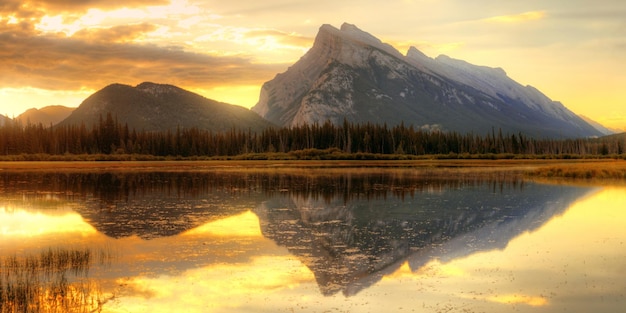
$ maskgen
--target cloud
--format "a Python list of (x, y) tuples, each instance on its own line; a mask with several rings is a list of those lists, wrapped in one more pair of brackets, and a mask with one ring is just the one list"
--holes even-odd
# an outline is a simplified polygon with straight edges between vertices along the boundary
[(79, 13), (87, 11), (88, 9), (96, 7), (105, 10), (126, 7), (141, 7), (149, 5), (164, 5), (170, 2), (167, 0), (127, 0), (122, 2), (118, 1), (102, 0), (3, 0), (0, 4), (0, 13), (13, 13), (20, 17), (30, 17), (34, 14), (38, 15), (44, 13), (50, 15), (68, 12), (74, 12)]
[(496, 16), (484, 19), (483, 20), (488, 22), (507, 23), (516, 23), (542, 19), (546, 17), (546, 11), (528, 11), (530, 12), (519, 13), (521, 14), (506, 15)]
[[(82, 88), (100, 88), (114, 82), (125, 83), (137, 83), (148, 80), (179, 85), (187, 87), (200, 87), (204, 88), (232, 84), (260, 84), (285, 68), (282, 64), (267, 65), (253, 63), (249, 58), (239, 57), (213, 56), (199, 53), (187, 52), (179, 48), (125, 43), (123, 41), (153, 28), (149, 25), (142, 24), (92, 31), (85, 31), (76, 38), (60, 36), (24, 36), (25, 32), (19, 33), (7, 31), (0, 34), (0, 77), (0, 86), (13, 87), (29, 86), (37, 88), (57, 90), (61, 89), (76, 90)], [(112, 43), (102, 40), (116, 39), (123, 42)]]
[(309, 47), (313, 44), (314, 38), (305, 36), (299, 35), (295, 33), (290, 33), (277, 30), (269, 29), (261, 29), (259, 30), (251, 30), (246, 32), (244, 36), (247, 38), (272, 38), (276, 40), (276, 41), (285, 45), (299, 47)]
[(140, 37), (145, 33), (155, 31), (158, 27), (154, 25), (146, 23), (130, 25), (121, 25), (108, 28), (93, 28), (83, 29), (73, 34), (71, 38), (81, 39), (81, 40), (97, 42), (112, 42), (116, 43), (125, 42), (129, 42)]

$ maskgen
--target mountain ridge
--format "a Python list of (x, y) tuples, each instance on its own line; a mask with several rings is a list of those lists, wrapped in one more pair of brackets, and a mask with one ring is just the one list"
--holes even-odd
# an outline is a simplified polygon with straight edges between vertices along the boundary
[(263, 84), (258, 103), (251, 109), (271, 122), (280, 126), (292, 126), (330, 121), (336, 124), (346, 120), (357, 123), (374, 123), (395, 125), (402, 123), (421, 128), (425, 127), (465, 133), (485, 134), (495, 128), (510, 133), (523, 133), (535, 137), (567, 138), (601, 136), (600, 132), (558, 102), (552, 101), (534, 87), (521, 85), (508, 77), (503, 69), (478, 66), (444, 56), (431, 59), (412, 46), (404, 57), (398, 50), (351, 24), (344, 23), (339, 30), (328, 24), (322, 25), (311, 49), (286, 71)]
[(81, 104), (69, 117), (62, 121), (59, 125), (78, 125), (83, 123), (88, 127), (96, 124), (110, 113), (122, 124), (127, 124), (131, 128), (147, 131), (162, 131), (173, 130), (177, 128), (196, 128), (220, 132), (228, 131), (233, 128), (258, 131), (270, 126), (271, 124), (249, 110), (242, 107), (209, 99), (197, 94), (173, 85), (144, 82), (134, 87), (117, 83), (111, 84), (98, 91), (87, 98)]

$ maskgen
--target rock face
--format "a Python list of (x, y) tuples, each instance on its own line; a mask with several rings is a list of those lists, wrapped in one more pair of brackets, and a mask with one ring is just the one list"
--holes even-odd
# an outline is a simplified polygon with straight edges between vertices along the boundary
[(51, 106), (47, 106), (39, 109), (32, 108), (19, 115), (16, 119), (24, 123), (41, 124), (45, 126), (54, 125), (60, 122), (69, 116), (73, 112), (74, 108), (58, 105)]
[(510, 133), (523, 133), (529, 136), (558, 138), (600, 136), (600, 132), (558, 102), (553, 101), (531, 86), (523, 86), (509, 78), (502, 69), (478, 66), (444, 56), (431, 59), (413, 47), (405, 56), (391, 46), (350, 24), (343, 24), (340, 30), (326, 24), (321, 27), (312, 48), (294, 65), (262, 86), (259, 102), (251, 109), (271, 122), (281, 126), (292, 126), (309, 123), (341, 123), (344, 119), (357, 123), (385, 123), (392, 126), (402, 123), (416, 127), (434, 128), (465, 133), (470, 132), (482, 135), (495, 129)]
[(154, 131), (174, 130), (178, 127), (183, 128), (189, 128), (194, 127), (214, 131), (227, 131), (233, 128), (258, 131), (270, 126), (270, 124), (253, 112), (242, 107), (214, 101), (172, 85), (158, 84), (145, 82), (135, 87), (119, 84), (112, 84), (95, 93), (89, 97), (66, 119), (62, 121), (60, 125), (79, 125), (83, 123), (88, 127), (99, 122), (100, 118), (105, 118), (109, 113), (121, 123), (137, 130)]

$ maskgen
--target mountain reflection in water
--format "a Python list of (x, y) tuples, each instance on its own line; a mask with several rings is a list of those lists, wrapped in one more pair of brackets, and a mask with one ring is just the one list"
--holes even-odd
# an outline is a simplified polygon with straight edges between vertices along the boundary
[[(251, 210), (259, 217), (262, 234), (287, 249), (312, 271), (322, 294), (331, 295), (341, 292), (349, 297), (375, 283), (407, 262), (412, 270), (416, 270), (434, 259), (449, 260), (481, 251), (504, 248), (511, 239), (524, 232), (536, 229), (552, 217), (562, 213), (574, 201), (589, 192), (590, 188), (528, 183), (509, 172), (475, 173), (430, 171), (409, 169), (385, 170), (319, 170), (296, 170), (164, 172), (46, 173), (2, 173), (2, 190), (7, 194), (34, 198), (42, 194), (54, 194), (72, 203), (72, 208), (98, 231), (112, 238), (121, 238), (135, 235), (145, 240), (178, 235), (193, 228)], [(28, 196), (28, 190), (38, 190)]]

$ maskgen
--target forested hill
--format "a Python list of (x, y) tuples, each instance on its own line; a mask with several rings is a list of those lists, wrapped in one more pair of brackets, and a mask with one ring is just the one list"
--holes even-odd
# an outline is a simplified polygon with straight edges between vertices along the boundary
[(84, 123), (88, 127), (97, 126), (103, 118), (110, 114), (122, 124), (128, 124), (131, 129), (150, 131), (161, 131), (174, 130), (178, 127), (185, 128), (195, 128), (213, 131), (226, 131), (232, 128), (249, 128), (256, 131), (272, 125), (253, 112), (240, 106), (220, 102), (206, 98), (197, 94), (172, 85), (145, 82), (135, 86), (119, 84), (112, 84), (98, 91), (83, 101), (80, 106), (69, 115), (60, 125), (79, 125)]
[(461, 155), (508, 154), (513, 155), (558, 155), (565, 157), (604, 155), (624, 155), (626, 136), (614, 136), (595, 139), (536, 139), (519, 134), (507, 134), (495, 129), (483, 135), (420, 130), (402, 125), (390, 127), (384, 125), (343, 123), (338, 126), (330, 123), (294, 126), (290, 128), (268, 128), (260, 132), (236, 129), (224, 132), (215, 132), (193, 128), (180, 128), (163, 132), (137, 131), (119, 123), (109, 114), (93, 127), (70, 125), (47, 128), (40, 124), (36, 125), (14, 122), (0, 127), (0, 156), (21, 156), (24, 160), (26, 155), (50, 155), (117, 154), (186, 157), (213, 157), (247, 155), (251, 158), (271, 158), (273, 154), (286, 153), (295, 158), (319, 157), (318, 151), (326, 150), (336, 154), (332, 157), (361, 158), (375, 158), (381, 155), (430, 155), (434, 154)]

